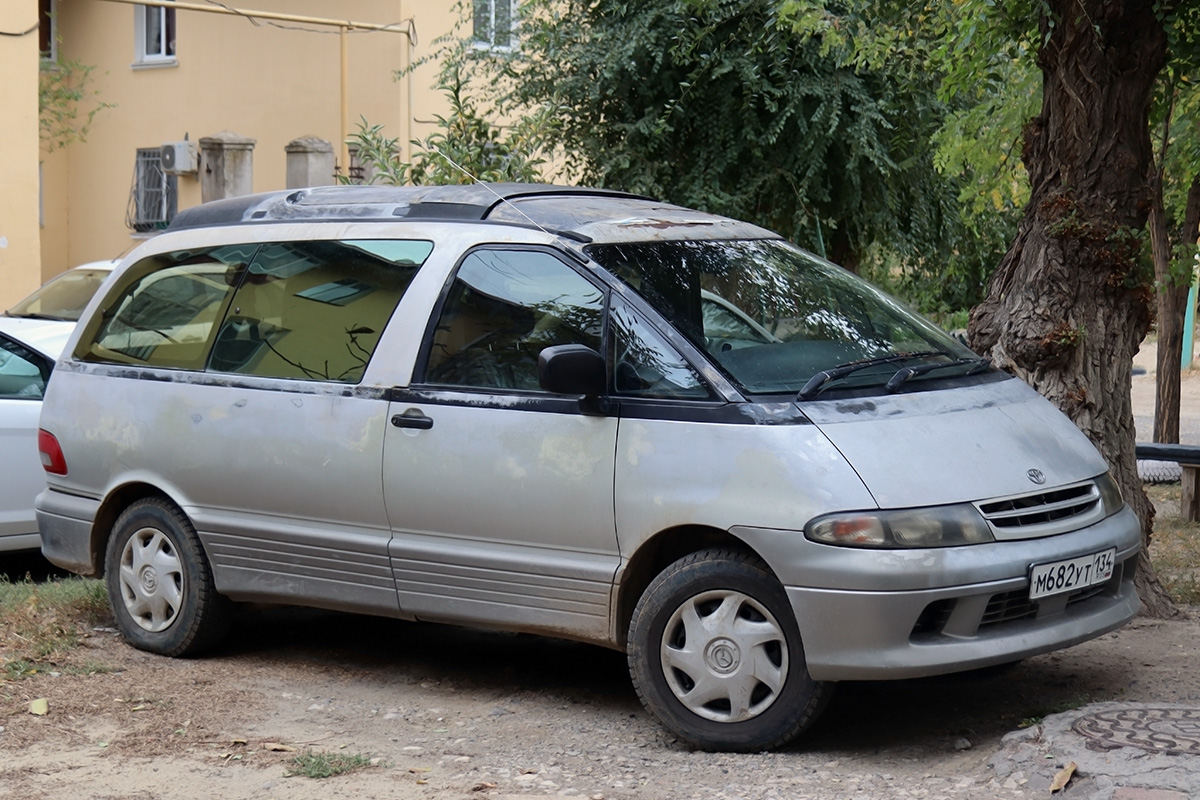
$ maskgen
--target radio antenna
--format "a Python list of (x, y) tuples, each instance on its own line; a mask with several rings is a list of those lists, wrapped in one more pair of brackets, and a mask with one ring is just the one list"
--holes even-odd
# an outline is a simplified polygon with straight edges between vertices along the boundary
[(440, 150), (436, 145), (430, 145), (429, 148), (456, 169), (469, 178), (476, 184), (491, 192), (499, 201), (507, 205), (527, 220), (536, 228), (547, 235), (554, 236), (552, 232), (546, 229), (508, 199), (494, 190), (491, 186), (481, 180)]

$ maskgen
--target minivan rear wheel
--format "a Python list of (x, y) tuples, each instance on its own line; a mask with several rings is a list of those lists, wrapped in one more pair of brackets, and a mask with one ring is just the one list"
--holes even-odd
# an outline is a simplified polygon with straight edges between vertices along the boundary
[(193, 655), (211, 647), (223, 636), (228, 624), (230, 602), (215, 591), (210, 568), (195, 530), (190, 521), (177, 507), (163, 499), (149, 498), (132, 503), (117, 519), (106, 550), (106, 588), (118, 628), (126, 640), (139, 649), (171, 656)]
[(750, 554), (726, 548), (696, 552), (673, 563), (653, 580), (637, 604), (629, 628), (628, 661), (635, 688), (645, 707), (678, 737), (704, 750), (755, 752), (779, 747), (795, 738), (812, 724), (832, 693), (832, 684), (815, 681), (808, 675), (799, 630), (782, 586), (761, 560)]

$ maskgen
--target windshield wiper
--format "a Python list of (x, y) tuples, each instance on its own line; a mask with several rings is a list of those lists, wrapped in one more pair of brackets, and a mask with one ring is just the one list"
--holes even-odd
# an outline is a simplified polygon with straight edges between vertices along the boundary
[(970, 375), (992, 366), (988, 358), (972, 357), (970, 358), (961, 358), (948, 362), (933, 364), (926, 364), (900, 368), (889, 380), (884, 387), (889, 392), (895, 392), (903, 384), (913, 377), (941, 369), (965, 365), (972, 365), (963, 375)]
[(941, 356), (948, 357), (946, 353), (937, 350), (902, 353), (845, 363), (817, 373), (810, 378), (797, 394), (797, 400), (804, 400), (809, 399), (819, 393), (822, 388), (832, 381), (843, 378), (857, 371), (874, 366), (918, 358), (925, 358)]

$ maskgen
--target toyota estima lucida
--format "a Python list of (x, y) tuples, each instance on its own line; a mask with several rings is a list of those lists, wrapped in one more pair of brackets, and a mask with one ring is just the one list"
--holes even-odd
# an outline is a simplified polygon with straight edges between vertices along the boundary
[(782, 746), (812, 724), (837, 681), (925, 676), (1006, 663), (1087, 640), (1126, 623), (1140, 608), (1133, 584), (1141, 531), (1100, 456), (1067, 418), (1029, 388), (858, 278), (753, 225), (616, 192), (535, 185), (467, 187), (327, 187), (230, 199), (191, 208), (127, 258), (85, 312), (45, 396), (39, 440), (49, 486), (36, 501), (44, 553), (55, 565), (104, 578), (121, 633), (134, 647), (180, 657), (215, 645), (241, 601), (265, 601), (567, 637), (625, 650), (643, 704), (676, 736), (701, 748), (748, 751)]

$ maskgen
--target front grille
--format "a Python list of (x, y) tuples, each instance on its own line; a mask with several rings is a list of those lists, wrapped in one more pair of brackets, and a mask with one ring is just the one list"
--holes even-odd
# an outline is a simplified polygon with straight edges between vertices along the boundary
[(1008, 533), (1007, 538), (1047, 535), (1074, 529), (1098, 520), (1103, 513), (1100, 491), (1093, 481), (1045, 491), (979, 503), (977, 507), (982, 515), (997, 533)]
[(1028, 589), (994, 595), (990, 600), (980, 621), (980, 627), (1037, 616), (1037, 605), (1035, 601), (1030, 601), (1028, 597)]

